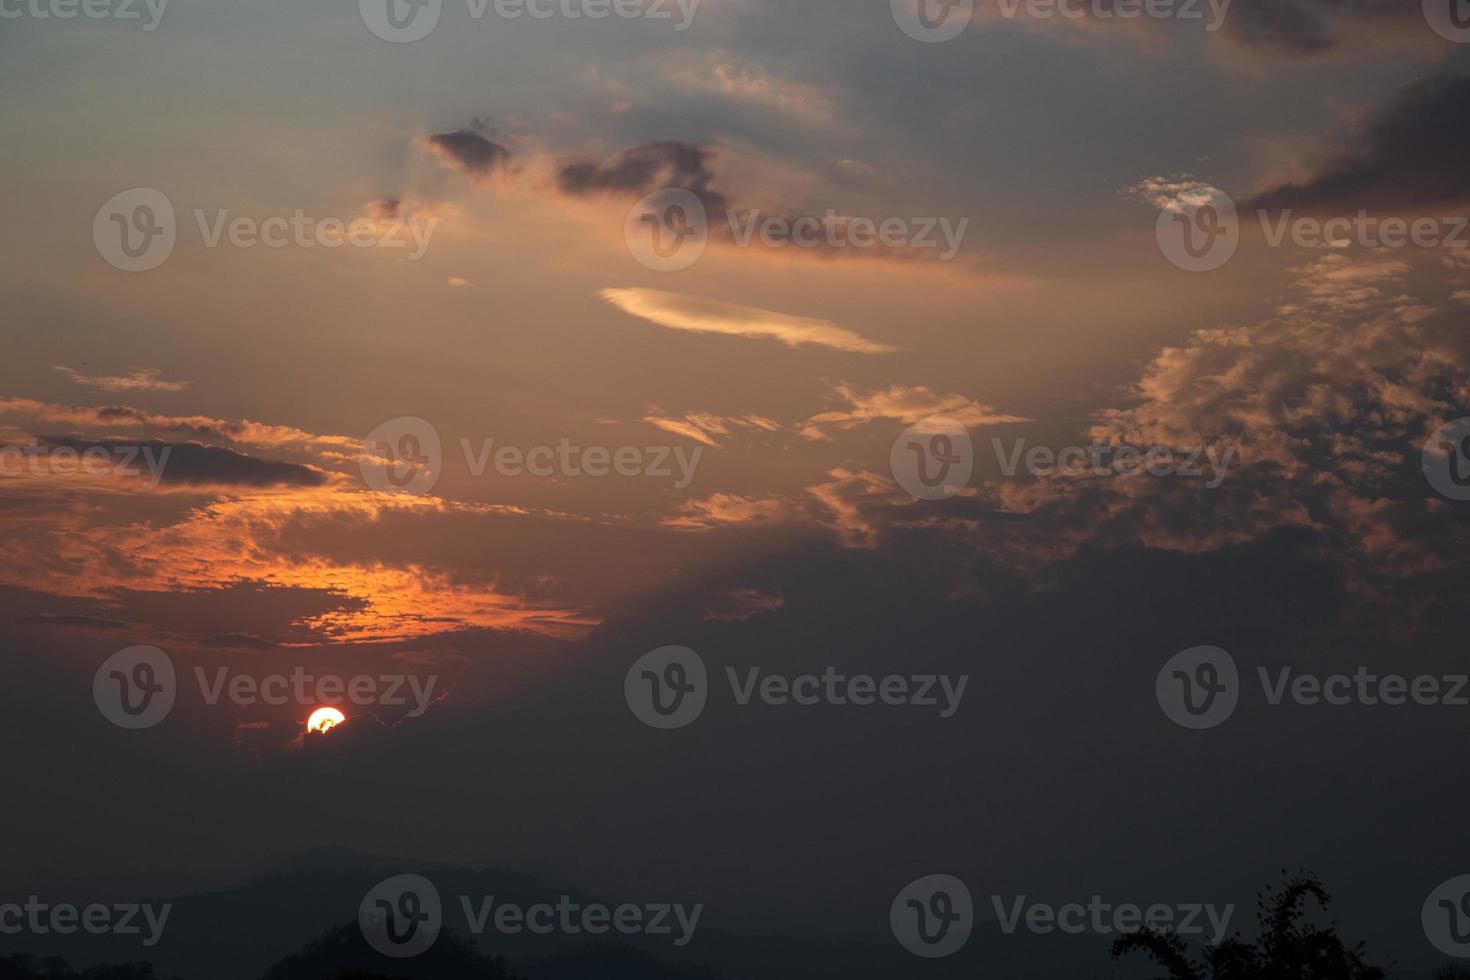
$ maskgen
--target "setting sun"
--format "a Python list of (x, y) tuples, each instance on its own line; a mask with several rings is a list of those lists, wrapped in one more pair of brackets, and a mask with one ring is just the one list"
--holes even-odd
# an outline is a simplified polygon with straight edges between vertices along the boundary
[(311, 714), (307, 722), (307, 731), (321, 733), (328, 731), (345, 721), (345, 716), (338, 708), (327, 706), (318, 709)]

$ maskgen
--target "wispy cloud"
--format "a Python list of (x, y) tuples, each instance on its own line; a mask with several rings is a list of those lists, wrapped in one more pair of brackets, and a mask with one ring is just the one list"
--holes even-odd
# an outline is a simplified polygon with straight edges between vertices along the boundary
[(776, 523), (792, 516), (793, 510), (789, 502), (779, 497), (751, 498), (728, 493), (716, 493), (706, 498), (690, 501), (680, 506), (678, 516), (668, 518), (663, 521), (664, 526), (685, 530), (708, 530), (719, 527), (747, 526)]
[(779, 431), (781, 424), (765, 417), (754, 415), (731, 417), (720, 416), (705, 412), (693, 412), (680, 417), (667, 417), (660, 414), (645, 415), (644, 420), (664, 430), (688, 437), (712, 447), (717, 447), (721, 444), (716, 437), (726, 437), (738, 430), (755, 430), (769, 433)]
[(161, 379), (159, 369), (139, 369), (124, 375), (110, 376), (86, 375), (66, 365), (54, 365), (53, 369), (69, 378), (73, 383), (110, 392), (145, 391), (177, 392), (187, 389), (193, 383), (188, 381), (170, 381)]
[(891, 353), (894, 347), (867, 339), (828, 320), (799, 316), (657, 290), (634, 288), (619, 289), (609, 288), (601, 291), (602, 298), (623, 311), (668, 329), (777, 340), (791, 347), (811, 345), (855, 353), (874, 354)]
[(892, 385), (886, 389), (862, 391), (848, 384), (836, 384), (831, 392), (842, 404), (841, 408), (819, 414), (807, 420), (800, 432), (803, 438), (814, 440), (829, 440), (833, 431), (848, 429), (874, 421), (889, 420), (910, 424), (935, 416), (943, 416), (968, 427), (992, 424), (1026, 422), (1027, 418), (1002, 413), (960, 394), (941, 394), (923, 386)]

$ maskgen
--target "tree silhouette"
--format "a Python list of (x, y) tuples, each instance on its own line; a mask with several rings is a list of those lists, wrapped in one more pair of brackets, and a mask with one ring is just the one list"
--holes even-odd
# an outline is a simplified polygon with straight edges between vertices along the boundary
[(396, 959), (385, 956), (369, 946), (356, 923), (331, 929), (299, 951), (279, 961), (267, 971), (263, 980), (448, 980), (514, 980), (503, 959), (488, 957), (478, 952), (470, 941), (451, 930), (442, 931), (430, 949), (412, 958)]
[(0, 980), (158, 980), (151, 963), (110, 964), (90, 967), (80, 971), (72, 970), (62, 958), (50, 957), (39, 960), (32, 956), (23, 954), (13, 954), (0, 959)]
[(1253, 944), (1233, 938), (1205, 947), (1203, 964), (1191, 960), (1185, 943), (1176, 935), (1141, 930), (1116, 939), (1111, 952), (1115, 960), (1134, 952), (1144, 952), (1167, 971), (1168, 980), (1385, 980), (1385, 972), (1364, 962), (1362, 942), (1349, 946), (1337, 936), (1335, 922), (1322, 927), (1306, 921), (1306, 903), (1309, 898), (1325, 911), (1332, 899), (1314, 875), (1304, 874), (1288, 879), (1279, 890), (1268, 889), (1257, 898), (1260, 935)]

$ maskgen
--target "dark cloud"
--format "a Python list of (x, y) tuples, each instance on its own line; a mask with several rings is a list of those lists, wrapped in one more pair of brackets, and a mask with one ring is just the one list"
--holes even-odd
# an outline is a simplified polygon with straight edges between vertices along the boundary
[(300, 464), (265, 460), (229, 449), (192, 443), (171, 443), (155, 440), (134, 442), (118, 440), (97, 440), (47, 437), (39, 440), (50, 449), (69, 448), (80, 454), (94, 447), (108, 451), (113, 462), (143, 474), (148, 474), (150, 460), (160, 467), (159, 482), (163, 484), (196, 486), (225, 485), (257, 487), (282, 486), (312, 487), (324, 485), (326, 477), (322, 471)]
[(1465, 165), (1470, 156), (1470, 129), (1463, 122), (1470, 114), (1470, 77), (1437, 76), (1411, 83), (1392, 104), (1379, 111), (1357, 138), (1355, 146), (1343, 152), (1307, 183), (1283, 185), (1246, 203), (1250, 207), (1356, 211), (1360, 208), (1445, 205), (1470, 201), (1470, 170)]
[(694, 192), (708, 208), (719, 210), (728, 206), (727, 197), (708, 188), (716, 174), (708, 167), (713, 150), (685, 141), (667, 140), (636, 146), (603, 161), (575, 160), (562, 166), (557, 175), (558, 186), (563, 192), (572, 195), (607, 193), (640, 196), (663, 188), (678, 187)]
[(23, 620), (24, 623), (62, 627), (73, 627), (89, 629), (110, 630), (126, 628), (129, 624), (122, 621), (85, 615), (69, 615), (49, 613), (41, 613)]
[(1381, 43), (1397, 39), (1396, 35), (1428, 34), (1419, 4), (1395, 0), (1235, 0), (1225, 19), (1225, 30), (1232, 40), (1263, 52), (1294, 58), (1307, 58), (1331, 53), (1340, 48), (1363, 43)]
[(478, 178), (488, 176), (509, 160), (512, 154), (509, 148), (471, 129), (460, 129), (427, 135), (425, 141), (433, 151), (467, 175)]

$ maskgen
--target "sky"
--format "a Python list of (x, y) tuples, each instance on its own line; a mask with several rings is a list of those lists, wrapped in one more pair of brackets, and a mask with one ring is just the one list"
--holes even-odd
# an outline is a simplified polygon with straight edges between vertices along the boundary
[[(1466, 471), (1470, 407), (1470, 126), (1470, 35), (1462, 0), (1242, 0), (1126, 19), (1112, 0), (1069, 5), (857, 0), (645, 2), (596, 20), (580, 0), (514, 19), (466, 0), (298, 3), (179, 0), (58, 18), (54, 0), (0, 0), (0, 174), (10, 189), (1, 279), (0, 636), (11, 694), (10, 787), (33, 803), (7, 814), (0, 861), (16, 888), (200, 888), (324, 844), (427, 861), (555, 865), (610, 893), (662, 887), (699, 895), (727, 927), (888, 940), (888, 900), (907, 882), (942, 870), (987, 894), (1249, 897), (1283, 867), (1310, 866), (1335, 889), (1354, 933), (1416, 970), (1444, 959), (1419, 924), (1423, 895), (1466, 869), (1455, 749), (1466, 729), (1454, 706), (1270, 704), (1256, 671), (1464, 673)], [(725, 669), (970, 677), (960, 708), (739, 705)], [(318, 697), (274, 706), (203, 697), (195, 670), (263, 677), (296, 671), (435, 678), (423, 705), (349, 704), (339, 731), (303, 732)], [(645, 725), (624, 688), (635, 660), (669, 645), (693, 649), (710, 670), (707, 712), (678, 732)], [(1154, 683), (1170, 657), (1201, 645), (1228, 651), (1242, 677), (1235, 717), (1202, 731), (1172, 722)], [(163, 651), (179, 677), (168, 719), (131, 732), (110, 721), (93, 684), (107, 658), (140, 645)], [(1114, 462), (1121, 447), (1166, 453), (1160, 475)], [(964, 471), (926, 484), (930, 463)], [(943, 8), (951, 38), (924, 26)]]

